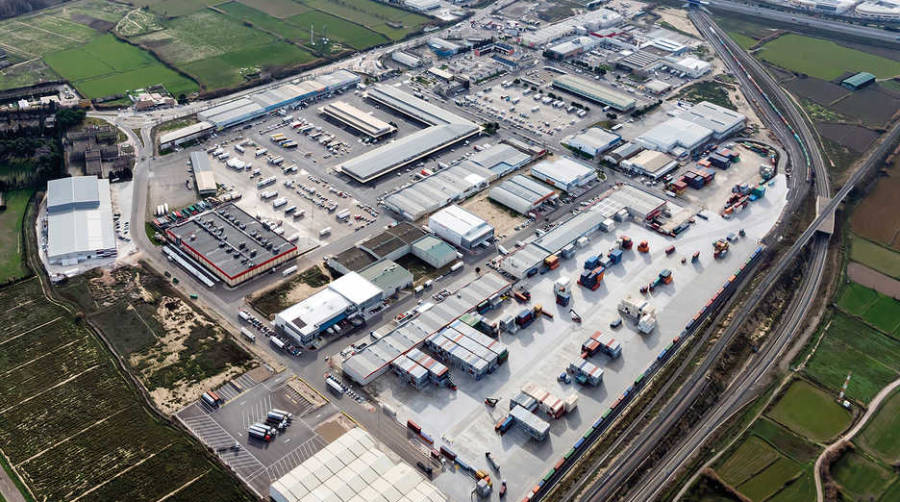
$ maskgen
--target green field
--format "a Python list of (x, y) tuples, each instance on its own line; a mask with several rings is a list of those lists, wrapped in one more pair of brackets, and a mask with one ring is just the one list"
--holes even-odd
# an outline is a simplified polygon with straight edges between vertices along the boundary
[(804, 473), (772, 497), (768, 499), (768, 502), (787, 502), (810, 501), (815, 500), (816, 494), (814, 482), (812, 473), (808, 471)]
[(716, 468), (721, 478), (733, 486), (744, 482), (782, 457), (779, 453), (764, 441), (756, 437), (751, 436), (720, 466)]
[(880, 458), (887, 464), (895, 464), (900, 462), (900, 391), (895, 391), (890, 397), (883, 401), (881, 407), (860, 434), (854, 440), (864, 448)]
[(860, 263), (897, 279), (900, 279), (900, 253), (891, 250), (854, 235), (851, 241), (851, 251), (850, 256), (852, 260)]
[(23, 264), (23, 250), (21, 246), (23, 218), (32, 193), (30, 189), (3, 193), (7, 208), (0, 213), (0, 283), (27, 275), (28, 271)]
[(753, 425), (750, 430), (751, 433), (761, 438), (779, 450), (779, 452), (802, 464), (813, 460), (817, 455), (819, 451), (819, 447), (798, 436), (780, 425), (764, 417), (760, 417)]
[[(387, 36), (392, 40), (399, 40), (410, 34), (418, 31), (431, 20), (427, 17), (395, 8), (386, 4), (369, 0), (303, 0), (304, 4), (316, 9), (364, 26), (374, 31)], [(394, 28), (387, 25), (388, 22), (402, 24), (403, 28)]]
[(783, 488), (788, 482), (799, 474), (802, 468), (799, 464), (785, 457), (781, 457), (764, 470), (745, 482), (736, 487), (743, 494), (755, 502), (762, 502)]
[(806, 369), (807, 374), (835, 392), (839, 391), (848, 373), (853, 372), (847, 391), (847, 396), (867, 403), (882, 388), (897, 377), (900, 366), (900, 341), (886, 336), (843, 314), (837, 312), (833, 317), (830, 325)]
[(856, 283), (850, 283), (844, 289), (837, 304), (851, 314), (858, 316), (874, 326), (890, 334), (897, 334), (900, 329), (900, 302), (890, 297)]
[(848, 48), (831, 41), (794, 34), (786, 34), (764, 45), (757, 55), (765, 61), (788, 70), (827, 80), (833, 80), (847, 72), (867, 71), (881, 78), (890, 78), (900, 74), (900, 62), (854, 49)]
[(843, 454), (831, 467), (832, 474), (844, 493), (852, 496), (854, 500), (876, 500), (885, 491), (894, 478), (890, 470), (867, 458), (862, 454), (852, 451)]
[(879, 295), (875, 290), (866, 287), (854, 282), (850, 282), (843, 289), (837, 303), (842, 308), (854, 315), (862, 316), (871, 305), (878, 299)]
[(825, 442), (833, 438), (848, 427), (852, 419), (852, 414), (835, 402), (834, 397), (803, 380), (798, 380), (793, 382), (772, 408), (766, 413), (769, 417), (797, 433), (813, 441)]
[(248, 494), (216, 464), (208, 459), (201, 446), (177, 429), (165, 424), (144, 408), (143, 402), (100, 341), (66, 310), (44, 298), (39, 281), (35, 278), (0, 290), (0, 417), (0, 448), (38, 500), (109, 500), (156, 501), (171, 493), (191, 493), (193, 484), (214, 482), (216, 488), (206, 495), (215, 500), (252, 500)]

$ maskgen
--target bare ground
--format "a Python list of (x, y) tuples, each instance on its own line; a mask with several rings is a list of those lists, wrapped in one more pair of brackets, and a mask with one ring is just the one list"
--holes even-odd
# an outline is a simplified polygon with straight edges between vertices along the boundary
[(853, 281), (896, 299), (900, 301), (900, 281), (858, 263), (854, 262), (850, 262), (847, 267), (847, 273), (849, 278)]
[(491, 201), (488, 197), (488, 189), (461, 205), (466, 209), (472, 212), (483, 219), (495, 229), (495, 234), (500, 239), (504, 236), (513, 235), (516, 226), (524, 222), (525, 218), (521, 216), (512, 216), (511, 211), (504, 208), (498, 204)]

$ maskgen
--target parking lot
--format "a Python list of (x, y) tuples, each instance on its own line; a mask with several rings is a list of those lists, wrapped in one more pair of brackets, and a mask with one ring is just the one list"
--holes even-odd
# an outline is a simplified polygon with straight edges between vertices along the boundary
[[(758, 247), (758, 240), (769, 231), (786, 203), (786, 179), (780, 174), (762, 199), (727, 221), (710, 210), (676, 240), (632, 223), (623, 223), (611, 233), (592, 233), (589, 244), (554, 270), (521, 281), (533, 296), (530, 305), (541, 304), (554, 318), (543, 318), (515, 334), (501, 333), (500, 340), (509, 347), (509, 361), (478, 381), (455, 370), (454, 382), (459, 386), (458, 391), (433, 387), (418, 392), (390, 374), (380, 377), (378, 399), (397, 409), (399, 423), (411, 418), (440, 445), (447, 445), (465, 461), (478, 468), (487, 469), (484, 453), (490, 450), (515, 499), (520, 498), (583, 434), (585, 427), (597, 419), (638, 377), (728, 279)], [(494, 433), (494, 424), (509, 411), (509, 401), (527, 381), (538, 384), (562, 400), (574, 393), (579, 397), (577, 410), (555, 421), (539, 414), (551, 424), (549, 439), (535, 442), (516, 426), (502, 437)], [(613, 335), (622, 345), (622, 357), (612, 360), (598, 354), (590, 360), (605, 371), (603, 381), (597, 388), (557, 382), (569, 363), (579, 357), (581, 344), (597, 329)], [(659, 325), (652, 333), (642, 336), (628, 319), (616, 330), (608, 325), (620, 315), (616, 307), (625, 295), (642, 296), (637, 290), (655, 279), (663, 269), (671, 269), (674, 281), (651, 292), (646, 299), (657, 309)], [(604, 254), (615, 245), (615, 237), (625, 234), (637, 243), (646, 239), (651, 252), (627, 251), (623, 263), (611, 267), (596, 292), (574, 284), (588, 255)], [(454, 500), (465, 500), (472, 488), (471, 480), (448, 469), (435, 483)], [(553, 283), (563, 275), (572, 278), (572, 303), (565, 308), (554, 304)], [(713, 260), (711, 243), (743, 228), (747, 236), (736, 240), (725, 259)], [(487, 315), (492, 322), (520, 311), (524, 306), (510, 301)], [(494, 409), (482, 404), (486, 396), (501, 399)], [(580, 325), (572, 321), (569, 307), (582, 317)], [(700, 262), (692, 263), (689, 257), (700, 250)], [(669, 256), (663, 250), (674, 243), (676, 251)]]
[[(340, 416), (337, 409), (323, 399), (313, 404), (291, 384), (285, 374), (259, 384), (245, 374), (215, 390), (225, 403), (213, 408), (201, 400), (190, 405), (178, 413), (177, 417), (205, 444), (215, 452), (244, 481), (261, 497), (267, 497), (269, 484), (307, 459), (334, 439), (334, 428), (346, 429), (340, 423), (324, 428), (323, 424), (335, 422), (335, 417)], [(247, 430), (251, 424), (265, 422), (266, 414), (273, 408), (293, 413), (293, 422), (270, 442), (249, 438)]]

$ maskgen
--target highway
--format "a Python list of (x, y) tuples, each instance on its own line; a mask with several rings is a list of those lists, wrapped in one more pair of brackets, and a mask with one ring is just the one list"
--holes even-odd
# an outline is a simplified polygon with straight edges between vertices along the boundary
[[(813, 303), (822, 281), (827, 252), (827, 239), (816, 235), (816, 229), (870, 167), (886, 155), (900, 134), (900, 128), (895, 127), (884, 141), (780, 259), (772, 267), (690, 379), (638, 437), (614, 462), (607, 471), (585, 490), (586, 479), (576, 485), (567, 495), (567, 500), (579, 493), (586, 493), (581, 499), (596, 501), (609, 499), (637, 470), (658, 444), (705, 390), (707, 372), (744, 324), (755, 306), (764, 299), (800, 253), (812, 240), (812, 249), (794, 301), (788, 306), (775, 332), (724, 392), (715, 407), (707, 412), (689, 435), (667, 453), (656, 467), (627, 498), (640, 501), (651, 500), (656, 497), (675, 471), (682, 466), (720, 424), (745, 402), (755, 388), (755, 384), (771, 369), (794, 336)], [(815, 135), (787, 95), (768, 74), (761, 65), (720, 32), (706, 13), (694, 10), (690, 16), (702, 34), (706, 36), (759, 109), (763, 118), (786, 147), (795, 169), (791, 202), (784, 214), (791, 214), (807, 191), (803, 178), (818, 181), (814, 185), (817, 195), (827, 197), (830, 192), (825, 160), (815, 142)], [(633, 437), (641, 420), (637, 419), (621, 437)], [(781, 239), (780, 230), (776, 230), (769, 238), (769, 245)], [(767, 106), (763, 92), (769, 97), (771, 106)], [(800, 176), (799, 168), (804, 168), (806, 176)], [(614, 446), (610, 452), (621, 451)], [(604, 463), (613, 453), (599, 463)]]
[(759, 5), (750, 5), (729, 0), (708, 0), (708, 7), (728, 12), (732, 14), (752, 16), (791, 25), (806, 26), (813, 29), (887, 43), (900, 44), (900, 33), (833, 20), (810, 16), (798, 12), (782, 11)]

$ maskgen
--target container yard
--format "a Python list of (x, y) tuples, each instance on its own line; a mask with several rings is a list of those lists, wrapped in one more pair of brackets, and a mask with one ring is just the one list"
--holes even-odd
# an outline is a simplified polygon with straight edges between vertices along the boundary
[[(435, 449), (446, 445), (457, 458), (478, 469), (490, 469), (483, 452), (490, 450), (515, 500), (520, 499), (586, 432), (626, 392), (671, 345), (693, 319), (759, 248), (758, 240), (770, 230), (786, 202), (785, 176), (779, 174), (767, 188), (767, 196), (728, 220), (710, 211), (674, 239), (626, 219), (607, 232), (598, 229), (583, 236), (573, 248), (558, 253), (551, 264), (542, 263), (541, 272), (517, 281), (500, 307), (480, 312), (483, 324), (496, 326), (498, 338), (482, 336), (503, 346), (508, 353), (506, 362), (489, 371), (490, 363), (484, 362), (484, 373), (480, 378), (465, 374), (459, 363), (447, 363), (431, 340), (446, 340), (464, 324), (461, 320), (432, 337), (416, 351), (447, 365), (454, 388), (428, 384), (419, 389), (392, 375), (379, 380), (377, 399), (397, 412), (397, 421), (413, 420), (434, 442)], [(464, 500), (472, 490), (472, 480), (457, 471), (446, 471), (433, 482), (453, 500)], [(586, 263), (605, 270), (596, 288), (577, 286)], [(729, 244), (729, 253), (720, 259), (714, 258), (714, 243), (721, 240)], [(527, 245), (503, 259), (530, 252)], [(560, 292), (569, 296), (567, 306), (557, 302)], [(729, 243), (727, 237), (744, 229), (744, 235)]]

